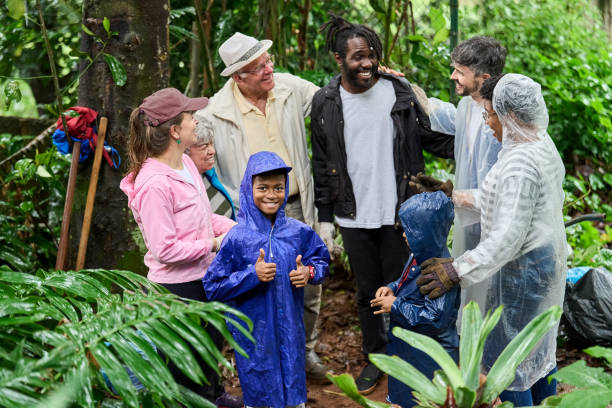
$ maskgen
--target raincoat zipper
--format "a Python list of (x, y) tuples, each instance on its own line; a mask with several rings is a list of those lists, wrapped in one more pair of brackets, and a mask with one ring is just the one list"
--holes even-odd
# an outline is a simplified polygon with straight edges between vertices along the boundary
[(274, 224), (272, 224), (271, 230), (269, 236), (269, 248), (268, 252), (270, 253), (270, 259), (272, 260), (274, 257), (271, 246), (272, 233), (274, 229)]

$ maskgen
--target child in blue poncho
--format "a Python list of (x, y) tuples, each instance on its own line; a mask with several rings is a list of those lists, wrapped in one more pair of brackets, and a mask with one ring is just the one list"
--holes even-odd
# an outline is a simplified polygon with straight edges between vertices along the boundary
[[(412, 347), (392, 334), (391, 330), (397, 326), (432, 337), (441, 344), (457, 362), (459, 341), (456, 328), (457, 313), (460, 303), (459, 290), (457, 286), (439, 298), (431, 300), (420, 293), (416, 281), (420, 274), (420, 264), (431, 257), (449, 257), (446, 241), (454, 215), (453, 205), (450, 199), (443, 193), (439, 191), (432, 193), (424, 193), (413, 196), (403, 203), (398, 213), (404, 230), (404, 237), (412, 253), (399, 279), (377, 290), (375, 299), (371, 302), (372, 307), (380, 308), (373, 313), (390, 313), (389, 343), (387, 347), (387, 354), (401, 357), (430, 379), (439, 367), (428, 355)], [(412, 388), (389, 376), (388, 387), (388, 400), (404, 408), (413, 407), (415, 403), (412, 396)]]
[(215, 259), (202, 280), (208, 299), (222, 301), (246, 314), (253, 323), (254, 344), (235, 328), (231, 328), (234, 338), (247, 353), (249, 358), (236, 353), (236, 363), (245, 403), (249, 407), (270, 407), (274, 408), (303, 407), (307, 399), (305, 371), (305, 333), (303, 319), (304, 285), (309, 284), (320, 284), (328, 272), (329, 254), (324, 243), (309, 226), (285, 215), (284, 210), (289, 189), (287, 175), (290, 170), (278, 155), (270, 152), (261, 152), (250, 156), (240, 189), (240, 205), (237, 225), (228, 232)]

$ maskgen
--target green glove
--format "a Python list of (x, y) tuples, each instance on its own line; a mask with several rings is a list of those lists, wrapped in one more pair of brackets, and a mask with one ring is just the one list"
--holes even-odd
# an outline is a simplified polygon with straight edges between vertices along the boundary
[(409, 183), (410, 187), (418, 193), (440, 191), (444, 192), (448, 196), (446, 197), (451, 197), (453, 189), (453, 183), (449, 180), (444, 182), (435, 178), (431, 176), (426, 175), (420, 172), (415, 176), (411, 176), (411, 179)]
[(420, 288), (421, 294), (425, 295), (432, 299), (438, 298), (459, 283), (459, 278), (455, 269), (452, 264), (454, 258), (430, 258), (421, 264), (421, 273), (416, 283)]

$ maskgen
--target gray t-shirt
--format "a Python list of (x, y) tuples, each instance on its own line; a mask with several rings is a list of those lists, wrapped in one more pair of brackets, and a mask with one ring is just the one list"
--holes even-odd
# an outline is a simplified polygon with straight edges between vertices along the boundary
[(336, 220), (341, 227), (350, 228), (365, 228), (372, 229), (394, 224), (397, 198), (393, 152), (394, 127), (390, 114), (396, 99), (392, 82), (380, 78), (375, 85), (365, 92), (358, 94), (351, 94), (340, 85), (340, 92), (343, 106), (344, 136), (347, 158), (347, 169), (351, 180), (356, 201), (356, 219), (352, 219), (337, 217)]

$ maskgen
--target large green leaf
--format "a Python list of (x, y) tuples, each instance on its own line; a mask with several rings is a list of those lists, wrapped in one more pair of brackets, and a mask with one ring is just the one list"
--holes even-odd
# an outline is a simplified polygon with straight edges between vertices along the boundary
[(561, 382), (572, 385), (579, 388), (600, 388), (607, 389), (612, 391), (612, 375), (606, 373), (602, 367), (589, 367), (584, 360), (579, 360), (568, 366), (564, 367), (551, 376)]
[(499, 356), (489, 371), (481, 399), (479, 402), (484, 403), (492, 403), (495, 398), (505, 389), (511, 384), (514, 379), (517, 367), (527, 356), (531, 351), (548, 332), (552, 328), (558, 324), (562, 311), (559, 306), (553, 306), (539, 315), (524, 327), (518, 334), (506, 347)]
[(594, 346), (588, 348), (584, 350), (584, 352), (594, 357), (599, 358), (603, 358), (607, 361), (608, 365), (612, 366), (612, 348), (608, 348), (599, 346)]
[(129, 376), (122, 364), (108, 348), (104, 343), (98, 343), (91, 346), (89, 349), (108, 377), (111, 383), (128, 406), (133, 407), (138, 407), (138, 401), (137, 392), (129, 377)]
[(612, 390), (608, 389), (597, 388), (595, 389), (585, 389), (575, 390), (569, 393), (557, 396), (547, 398), (541, 405), (543, 407), (553, 407), (570, 408), (582, 407), (595, 408), (606, 408), (612, 400)]
[(186, 406), (196, 408), (200, 407), (203, 408), (217, 408), (217, 406), (211, 402), (207, 400), (185, 387), (179, 384), (180, 396), (179, 400)]
[[(463, 318), (465, 319), (467, 310), (468, 314), (468, 322), (462, 324), (462, 335), (460, 339), (460, 353), (464, 339), (463, 334), (464, 328), (468, 334), (468, 341), (470, 344), (464, 348), (464, 354), (460, 355), (461, 369), (468, 388), (475, 391), (479, 388), (479, 384), (481, 364), (484, 351), (484, 347), (487, 337), (497, 324), (501, 316), (503, 306), (498, 307), (492, 314), (488, 311), (483, 322), (478, 304), (472, 301), (468, 304), (464, 310)], [(465, 326), (471, 322), (478, 327), (473, 329)], [(471, 332), (477, 330), (476, 334)], [(474, 336), (476, 338), (474, 343)]]
[(197, 383), (201, 383), (201, 379), (204, 375), (189, 347), (182, 339), (167, 326), (157, 320), (151, 320), (144, 324), (137, 324), (138, 329), (151, 339), (156, 346), (161, 349), (164, 354), (173, 361), (173, 363), (191, 379)]
[[(158, 367), (152, 365), (150, 360), (144, 358), (133, 345), (119, 334), (114, 334), (108, 339), (112, 349), (116, 350), (123, 364), (130, 369), (143, 385), (148, 389), (156, 392), (167, 398), (172, 398), (178, 393), (176, 387), (170, 388), (164, 381), (159, 381), (157, 373)], [(163, 369), (163, 362), (161, 366)]]
[[(138, 332), (130, 329), (131, 330), (124, 330), (122, 334), (128, 338), (143, 354), (145, 358), (149, 360), (151, 365), (155, 367), (156, 372), (159, 382), (170, 388), (171, 392), (176, 395), (177, 390), (176, 385), (170, 372), (152, 344), (151, 344), (149, 339), (144, 338), (144, 334)], [(134, 373), (138, 376), (138, 372)]]
[(445, 373), (448, 378), (453, 389), (466, 386), (465, 384), (460, 371), (453, 359), (440, 344), (430, 337), (398, 327), (394, 327), (392, 333), (397, 337), (403, 340), (412, 346), (422, 351), (431, 357), (440, 367)]
[(480, 372), (480, 360), (476, 361), (476, 353), (478, 348), (479, 336), (482, 323), (482, 315), (476, 303), (472, 301), (464, 307), (461, 320), (461, 332), (459, 348), (459, 361), (461, 362), (460, 369), (467, 387), (474, 389), (478, 389), (478, 380)]
[(339, 388), (352, 400), (357, 403), (366, 408), (390, 408), (390, 405), (385, 403), (372, 401), (366, 398), (359, 393), (356, 386), (355, 382), (353, 378), (350, 374), (346, 373), (337, 376), (327, 375), (328, 378)]
[(8, 15), (12, 18), (16, 20), (20, 19), (24, 16), (25, 12), (25, 0), (7, 0)]
[(417, 390), (428, 399), (440, 404), (444, 403), (446, 396), (444, 391), (441, 392), (432, 382), (417, 369), (408, 363), (396, 356), (390, 356), (382, 354), (369, 354), (370, 361), (383, 371), (412, 388), (412, 389)]
[(114, 56), (108, 53), (104, 53), (104, 57), (107, 64), (111, 72), (112, 78), (116, 85), (120, 87), (124, 86), (127, 81), (127, 73), (124, 67), (118, 59)]

